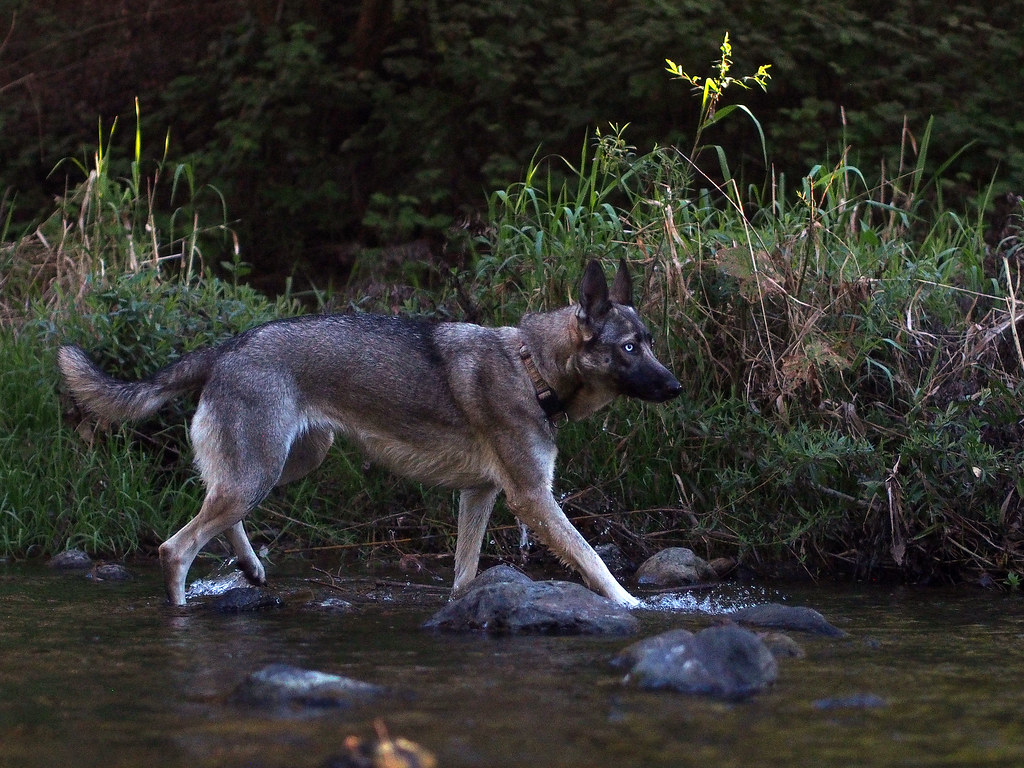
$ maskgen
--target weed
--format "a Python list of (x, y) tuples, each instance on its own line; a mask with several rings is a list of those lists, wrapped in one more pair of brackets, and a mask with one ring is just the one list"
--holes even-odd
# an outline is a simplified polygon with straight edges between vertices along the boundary
[[(701, 98), (700, 112), (689, 158), (694, 163), (705, 148), (700, 144), (704, 131), (737, 110), (744, 112), (750, 119), (758, 131), (762, 150), (767, 165), (767, 152), (764, 132), (758, 120), (748, 108), (740, 104), (732, 104), (719, 108), (719, 104), (727, 89), (734, 85), (747, 90), (754, 85), (766, 91), (770, 73), (771, 64), (760, 65), (755, 74), (737, 78), (730, 75), (733, 65), (731, 44), (727, 31), (720, 47), (721, 56), (716, 64), (717, 76), (703, 77), (687, 74), (672, 60), (666, 59), (667, 71), (674, 76), (691, 84)], [(728, 180), (732, 178), (726, 162), (724, 148), (714, 147), (719, 160), (723, 178)]]
[[(924, 175), (932, 124), (916, 139), (904, 125), (904, 152), (895, 172), (873, 187), (844, 154), (834, 166), (815, 165), (794, 187), (778, 176), (740, 196), (741, 186), (721, 161), (717, 179), (697, 164), (704, 130), (733, 112), (719, 102), (731, 79), (731, 50), (726, 38), (715, 77), (695, 78), (670, 61), (669, 72), (699, 87), (700, 113), (691, 154), (658, 148), (640, 155), (617, 126), (585, 147), (577, 165), (556, 157), (530, 163), (523, 182), (491, 196), (491, 229), (473, 275), (478, 301), (501, 317), (566, 299), (587, 253), (621, 254), (644, 271), (643, 312), (658, 319), (663, 355), (681, 373), (688, 397), (657, 413), (629, 404), (608, 413), (597, 441), (581, 426), (564, 430), (562, 483), (583, 488), (598, 474), (612, 499), (659, 513), (629, 518), (627, 538), (639, 549), (671, 540), (739, 553), (766, 568), (772, 561), (798, 563), (802, 569), (862, 575), (899, 572), (910, 578), (945, 578), (951, 571), (1000, 570), (1021, 559), (1019, 524), (1022, 507), (1013, 469), (1021, 459), (1012, 415), (1024, 365), (1018, 345), (1015, 261), (987, 265), (981, 218), (941, 209), (939, 175)], [(765, 87), (766, 66), (744, 84)]]
[[(637, 555), (673, 543), (736, 557), (759, 569), (942, 581), (988, 571), (1011, 587), (1024, 569), (1024, 486), (1018, 478), (1024, 443), (1018, 405), (1023, 388), (1018, 230), (1004, 227), (987, 243), (981, 212), (944, 209), (941, 177), (925, 172), (933, 125), (916, 137), (905, 124), (902, 157), (872, 186), (844, 149), (836, 162), (812, 165), (798, 180), (769, 173), (763, 184), (742, 184), (722, 161), (707, 169), (699, 161), (706, 130), (738, 110), (721, 102), (733, 79), (727, 38), (715, 74), (700, 80), (669, 64), (673, 74), (701, 87), (698, 122), (690, 155), (663, 146), (642, 152), (628, 142), (626, 125), (586, 135), (578, 157), (534, 155), (520, 182), (493, 193), (471, 257), (440, 292), (429, 293), (420, 267), (400, 268), (411, 288), (357, 296), (317, 294), (316, 303), (512, 323), (523, 313), (572, 301), (587, 257), (626, 258), (638, 276), (637, 303), (654, 328), (660, 355), (680, 376), (686, 395), (666, 407), (623, 402), (592, 422), (563, 429), (558, 487), (566, 507), (594, 541), (615, 540)], [(4, 372), (4, 444), (1, 459), (0, 546), (11, 553), (43, 552), (71, 542), (122, 552), (158, 539), (193, 512), (199, 501), (180, 409), (150, 423), (101, 434), (79, 425), (88, 443), (65, 427), (50, 355), (57, 338), (90, 345), (110, 371), (132, 377), (151, 372), (180, 353), (299, 307), (289, 298), (271, 302), (242, 284), (246, 267), (237, 251), (226, 283), (201, 273), (202, 259), (187, 257), (206, 230), (184, 213), (160, 214), (160, 195), (139, 197), (144, 177), (112, 175), (109, 152), (99, 151), (89, 177), (33, 239), (3, 253), (30, 265), (12, 269), (8, 327), (0, 341), (15, 370)], [(451, 543), (450, 494), (399, 483), (345, 451), (334, 451), (318, 475), (274, 494), (252, 518), (261, 539), (346, 547), (359, 542), (395, 549), (414, 549), (413, 539)], [(494, 545), (513, 552), (517, 537), (498, 519)], [(381, 200), (378, 211), (415, 210), (414, 200)], [(158, 222), (191, 222), (187, 238)], [(28, 289), (22, 278), (44, 273), (44, 289)], [(371, 277), (380, 266), (364, 255), (357, 269)], [(183, 169), (173, 180), (194, 192), (195, 180)], [(745, 85), (765, 86), (766, 67)]]

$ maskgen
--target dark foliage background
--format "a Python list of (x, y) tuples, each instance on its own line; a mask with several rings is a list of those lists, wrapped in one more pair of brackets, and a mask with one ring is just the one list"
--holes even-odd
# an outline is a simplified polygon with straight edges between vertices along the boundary
[[(855, 148), (849, 160), (869, 173), (894, 175), (901, 142), (921, 133), (930, 115), (937, 119), (929, 153), (935, 166), (973, 142), (946, 174), (944, 194), (971, 197), (997, 176), (1000, 191), (1024, 186), (1024, 122), (1019, 113), (1021, 39), (1018, 3), (949, 3), (777, 0), (755, 3), (625, 0), (431, 2), (427, 0), (364, 0), (357, 2), (242, 0), (130, 3), (105, 0), (1, 0), (0, 10), (0, 192), (20, 223), (49, 208), (75, 168), (57, 163), (96, 145), (97, 118), (108, 132), (115, 115), (130, 126), (139, 97), (147, 152), (158, 159), (169, 128), (171, 157), (192, 160), (198, 176), (222, 192), (246, 259), (257, 266), (256, 274), (344, 275), (361, 249), (416, 242), (414, 253), (439, 255), (445, 229), (472, 221), (487, 192), (516, 180), (535, 151), (577, 156), (582, 138), (596, 127), (630, 122), (627, 138), (639, 147), (687, 141), (697, 115), (688, 90), (663, 71), (666, 56), (696, 73), (706, 73), (726, 30), (733, 40), (737, 73), (752, 72), (761, 62), (773, 64), (770, 90), (743, 97), (764, 127), (775, 172), (801, 176), (815, 163), (838, 160), (845, 145)], [(759, 142), (750, 121), (723, 122), (707, 140), (725, 145), (735, 173), (759, 185), (765, 177)], [(130, 157), (133, 127), (115, 137), (123, 156)]]

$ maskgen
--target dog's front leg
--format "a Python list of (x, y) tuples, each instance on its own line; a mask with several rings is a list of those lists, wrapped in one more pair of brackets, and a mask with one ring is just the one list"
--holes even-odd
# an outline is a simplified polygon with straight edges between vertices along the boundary
[(589, 588), (626, 607), (637, 607), (641, 602), (624, 589), (612, 575), (605, 564), (566, 516), (548, 488), (533, 488), (523, 491), (513, 491), (506, 488), (507, 501), (510, 508), (560, 559), (563, 563), (576, 567)]

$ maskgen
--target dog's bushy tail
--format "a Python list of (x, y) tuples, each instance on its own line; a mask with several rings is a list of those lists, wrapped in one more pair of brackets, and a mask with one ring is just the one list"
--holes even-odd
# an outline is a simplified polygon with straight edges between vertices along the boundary
[(67, 345), (58, 350), (58, 365), (74, 398), (79, 405), (109, 423), (143, 418), (152, 414), (168, 401), (187, 392), (201, 389), (209, 375), (214, 349), (205, 349), (189, 354), (146, 379), (134, 382), (119, 380), (108, 375), (93, 362), (80, 347)]

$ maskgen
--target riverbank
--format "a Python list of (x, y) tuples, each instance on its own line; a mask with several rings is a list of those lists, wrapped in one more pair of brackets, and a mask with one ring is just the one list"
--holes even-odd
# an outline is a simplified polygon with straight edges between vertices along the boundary
[[(367, 250), (343, 285), (266, 297), (249, 285), (254, 278), (225, 221), (201, 222), (187, 196), (208, 193), (185, 166), (164, 165), (146, 180), (137, 161), (121, 176), (102, 145), (87, 176), (37, 229), (0, 247), (4, 290), (0, 312), (0, 428), (0, 555), (23, 558), (78, 547), (109, 557), (151, 551), (198, 510), (202, 494), (191, 467), (186, 425), (194, 403), (179, 403), (146, 423), (113, 428), (97, 424), (75, 409), (58, 379), (53, 357), (59, 343), (80, 343), (111, 375), (139, 379), (183, 354), (270, 319), (309, 311), (372, 311), (493, 324), (515, 324), (524, 312), (559, 307), (575, 299), (586, 259), (625, 260), (636, 275), (638, 309), (650, 325), (658, 355), (679, 377), (685, 393), (667, 406), (621, 402), (590, 420), (560, 429), (556, 491), (570, 517), (593, 544), (615, 544), (636, 561), (666, 546), (685, 545), (709, 560), (726, 557), (750, 573), (940, 583), (968, 580), (1015, 588), (1024, 574), (1022, 376), (1020, 199), (961, 212), (942, 207), (941, 177), (924, 175), (929, 128), (899, 164), (906, 171), (869, 186), (860, 170), (843, 162), (741, 190), (723, 160), (718, 180), (700, 169), (718, 148), (697, 145), (689, 156), (669, 147), (637, 152), (619, 128), (587, 139), (577, 161), (537, 157), (519, 183), (493, 193), (479, 227), (451, 231), (447, 261), (387, 260)], [(335, 450), (316, 474), (273, 495), (247, 520), (257, 542), (270, 548), (391, 547), (410, 557), (454, 550), (454, 494), (400, 482), (351, 451)], [(500, 504), (485, 549), (509, 558), (535, 547)], [(726, 111), (702, 111), (709, 127)], [(159, 194), (171, 178), (178, 197)], [(169, 211), (159, 200), (182, 201)]]

